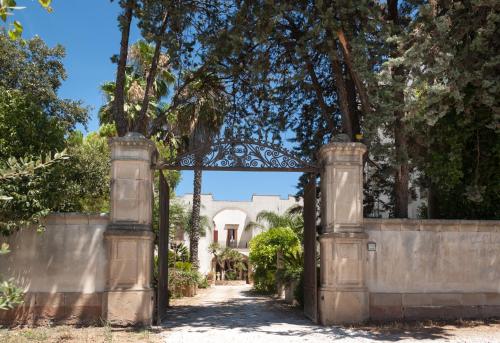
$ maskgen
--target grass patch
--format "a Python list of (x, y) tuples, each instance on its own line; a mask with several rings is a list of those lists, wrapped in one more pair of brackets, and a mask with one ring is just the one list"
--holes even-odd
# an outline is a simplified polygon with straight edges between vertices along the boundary
[(34, 328), (26, 327), (19, 327), (7, 329), (0, 329), (0, 343), (23, 343), (40, 342), (63, 343), (102, 343), (100, 342), (113, 343), (117, 342), (124, 343), (141, 343), (146, 342), (153, 343), (160, 342), (160, 338), (159, 331), (149, 329), (127, 328), (117, 328), (107, 325), (96, 327), (80, 327), (70, 326), (38, 327)]

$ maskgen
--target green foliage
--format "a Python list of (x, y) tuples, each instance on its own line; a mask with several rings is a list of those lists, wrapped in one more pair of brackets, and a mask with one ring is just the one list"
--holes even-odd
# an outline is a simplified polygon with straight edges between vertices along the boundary
[(104, 212), (108, 210), (109, 204), (109, 184), (110, 180), (109, 171), (110, 166), (109, 157), (109, 150), (106, 137), (102, 137), (96, 133), (90, 133), (84, 139), (82, 133), (76, 132), (68, 136), (67, 147), (68, 159), (63, 164), (58, 164), (46, 171), (41, 178), (40, 191), (44, 203), (50, 211), (67, 212)]
[(15, 286), (13, 280), (5, 280), (0, 282), (0, 310), (6, 310), (11, 309), (18, 305), (22, 303), (24, 295), (21, 289)]
[(109, 149), (105, 138), (93, 133), (84, 138), (80, 134), (74, 133), (68, 139), (68, 147), (64, 153), (56, 154), (52, 159), (48, 156), (43, 159), (17, 159), (11, 158), (4, 162), (0, 161), (0, 168), (2, 175), (0, 182), (0, 194), (4, 200), (0, 205), (0, 228), (4, 233), (31, 223), (39, 223), (41, 218), (52, 211), (107, 212), (109, 201)]
[(295, 251), (293, 252), (289, 252), (282, 255), (282, 260), (283, 264), (282, 268), (278, 269), (276, 273), (276, 279), (283, 283), (295, 283), (296, 287), (294, 291), (294, 297), (301, 306), (303, 306), (304, 292), (303, 284), (304, 280), (304, 256), (303, 251)]
[(292, 206), (282, 215), (271, 211), (262, 211), (258, 213), (256, 218), (256, 222), (250, 222), (246, 225), (245, 230), (250, 230), (254, 228), (264, 228), (264, 222), (268, 228), (283, 227), (288, 227), (292, 229), (297, 235), (302, 240), (304, 224), (302, 213), (302, 207)]
[(174, 250), (169, 250), (169, 263), (174, 263), (174, 261), (178, 261), (187, 262), (189, 259), (189, 252), (188, 247), (183, 243), (179, 243), (181, 244), (176, 244), (173, 249)]
[[(405, 30), (393, 31), (388, 40), (397, 52), (385, 62), (378, 75), (381, 85), (379, 89), (380, 101), (385, 107), (369, 120), (375, 120), (377, 128), (387, 128), (393, 125), (391, 115), (387, 116), (385, 110), (392, 111), (396, 108), (405, 113), (405, 122), (409, 144), (408, 155), (399, 157), (407, 160), (415, 170), (421, 187), (429, 192), (428, 215), (437, 218), (500, 219), (500, 175), (498, 169), (500, 161), (500, 149), (498, 109), (500, 105), (498, 97), (500, 86), (498, 51), (500, 47), (497, 36), (500, 25), (500, 13), (497, 6), (488, 1), (459, 2), (436, 2), (423, 5), (414, 13)], [(403, 99), (395, 99), (390, 96), (398, 92), (404, 94)], [(379, 157), (392, 155), (385, 149)], [(393, 74), (394, 69), (404, 73)], [(386, 118), (382, 124), (380, 118)]]
[(67, 133), (73, 130), (76, 124), (84, 124), (87, 119), (87, 110), (78, 102), (57, 98), (57, 92), (62, 82), (66, 77), (62, 61), (65, 55), (64, 49), (60, 46), (50, 48), (39, 38), (34, 38), (23, 43), (19, 42), (13, 42), (0, 33), (0, 99), (0, 159), (34, 157), (63, 150), (65, 146), (65, 137)]
[(180, 270), (189, 272), (192, 271), (192, 264), (189, 262), (185, 262), (181, 261), (179, 262), (175, 262), (173, 265), (174, 268)]
[(40, 219), (47, 215), (51, 209), (45, 197), (45, 187), (47, 174), (69, 157), (64, 152), (56, 154), (52, 158), (49, 154), (43, 159), (31, 159), (27, 158), (21, 159), (16, 159), (12, 157), (5, 161), (0, 160), (0, 234), (7, 235), (23, 226), (35, 224), (42, 228)]
[(300, 240), (292, 229), (285, 227), (272, 228), (254, 237), (250, 242), (250, 261), (255, 268), (254, 275), (255, 288), (260, 291), (272, 291), (275, 287), (275, 275), (277, 268), (277, 255), (279, 251), (282, 255), (295, 254), (301, 250)]
[[(0, 160), (0, 235), (8, 235), (21, 226), (36, 224), (40, 227), (42, 227), (40, 219), (48, 213), (48, 209), (44, 204), (40, 192), (41, 181), (44, 176), (44, 172), (68, 157), (63, 153), (53, 156), (47, 155), (44, 160), (40, 159), (35, 160), (26, 158), (22, 159), (17, 159), (12, 157), (5, 161)], [(0, 282), (0, 310), (7, 310), (23, 302), (23, 292), (14, 284), (13, 280), (4, 280)], [(0, 246), (0, 255), (5, 255), (10, 252), (8, 243), (3, 242)]]
[(180, 286), (192, 285), (197, 284), (198, 279), (198, 275), (197, 272), (194, 272), (190, 270), (174, 269), (169, 269), (169, 287), (176, 288)]
[[(39, 36), (25, 41), (12, 41), (0, 32), (0, 87), (2, 87), (2, 96), (6, 90), (12, 91), (6, 100), (2, 98), (3, 107), (8, 106), (9, 110), (19, 114), (24, 118), (31, 118), (31, 112), (25, 112), (12, 107), (18, 104), (23, 108), (30, 111), (34, 110), (43, 113), (43, 119), (38, 112), (34, 118), (41, 118), (40, 130), (36, 130), (28, 135), (29, 141), (22, 141), (24, 148), (29, 147), (32, 143), (37, 144), (36, 137), (47, 143), (43, 129), (50, 127), (54, 131), (50, 118), (57, 118), (57, 126), (66, 132), (74, 129), (77, 124), (84, 124), (88, 118), (88, 109), (81, 106), (81, 102), (59, 98), (57, 94), (62, 83), (67, 77), (63, 64), (63, 60), (65, 56), (65, 49), (59, 45), (52, 48), (48, 47)], [(21, 134), (28, 131), (22, 131), (14, 138), (18, 140), (24, 139)], [(61, 141), (50, 144), (55, 144), (59, 148)], [(18, 119), (19, 123), (27, 119)], [(9, 116), (8, 112), (2, 116)], [(24, 123), (25, 127), (30, 123)], [(52, 145), (45, 143), (48, 147)]]
[(25, 94), (18, 90), (10, 90), (0, 86), (0, 122), (0, 159), (4, 160), (10, 157), (36, 156), (56, 151), (60, 151), (64, 149), (64, 138), (66, 131), (64, 126), (58, 118), (47, 115), (37, 102), (33, 100), (31, 95)]
[(169, 291), (171, 294), (171, 296), (178, 297), (182, 296), (182, 291), (181, 293), (182, 288), (189, 286), (197, 286), (201, 283), (203, 283), (203, 279), (200, 274), (196, 271), (191, 270), (169, 269), (168, 284)]
[(215, 264), (223, 271), (225, 272), (225, 278), (228, 280), (236, 280), (240, 274), (241, 271), (246, 271), (247, 267), (244, 256), (236, 250), (229, 247), (222, 248), (218, 243), (213, 242), (209, 246), (208, 250), (213, 256), (215, 260)]
[(198, 282), (198, 288), (205, 289), (209, 287), (209, 282), (207, 278), (208, 277), (202, 277)]
[(283, 268), (280, 268), (277, 273), (277, 278), (284, 282), (298, 281), (303, 273), (304, 260), (304, 256), (302, 251), (291, 251), (283, 254), (282, 258), (283, 264)]
[(3, 242), (0, 246), (0, 256), (3, 255), (5, 255), (10, 252), (9, 245), (8, 243)]
[[(177, 201), (171, 201), (169, 211), (170, 233), (170, 238), (174, 239), (178, 231), (190, 234), (192, 229), (191, 220), (192, 222), (192, 210), (189, 206), (184, 203)], [(199, 235), (205, 238), (207, 231), (212, 230), (212, 225), (210, 219), (205, 216), (201, 216), (200, 219)]]
[(225, 274), (226, 281), (227, 280), (236, 280), (238, 276), (236, 272), (234, 271), (227, 271)]
[[(143, 40), (139, 40), (130, 47), (128, 64), (126, 69), (124, 90), (125, 96), (124, 110), (127, 116), (129, 127), (133, 126), (138, 117), (142, 107), (142, 103), (145, 93), (147, 78), (154, 52), (154, 45), (150, 44)], [(170, 69), (168, 56), (162, 53), (159, 58), (158, 67), (158, 71), (152, 85), (152, 90), (150, 96), (147, 116), (147, 120), (151, 120), (157, 117), (160, 112), (168, 105), (161, 100), (168, 95), (169, 87), (174, 83), (175, 79), (168, 69)], [(109, 81), (101, 85), (101, 89), (106, 99), (106, 103), (100, 108), (98, 112), (100, 123), (114, 123), (113, 117), (113, 113), (115, 90), (115, 81)]]
[[(26, 7), (17, 6), (16, 0), (0, 0), (0, 20), (6, 23), (8, 18), (13, 15), (13, 11), (23, 9)], [(8, 35), (10, 39), (15, 40), (19, 39), (23, 32), (23, 28), (22, 24), (15, 19), (11, 25), (12, 28), (8, 31)], [(50, 0), (38, 0), (39, 4), (50, 13), (52, 9), (50, 5), (52, 1)]]
[[(0, 184), (0, 192), (4, 198), (11, 198), (2, 202), (0, 218), (4, 232), (32, 222), (38, 223), (41, 217), (52, 211), (92, 211), (105, 207), (103, 198), (108, 192), (109, 170), (107, 145), (105, 139), (92, 135), (85, 139), (79, 134), (73, 133), (76, 124), (85, 124), (87, 117), (87, 110), (78, 102), (58, 98), (57, 92), (66, 76), (62, 61), (65, 55), (64, 50), (60, 45), (50, 49), (39, 37), (23, 42), (9, 40), (4, 34), (0, 34), (0, 126), (0, 168), (3, 172), (16, 166), (29, 172), (17, 173), (15, 178), (3, 178)], [(49, 156), (65, 149), (65, 154), (56, 155), (54, 160), (62, 163), (54, 163)]]

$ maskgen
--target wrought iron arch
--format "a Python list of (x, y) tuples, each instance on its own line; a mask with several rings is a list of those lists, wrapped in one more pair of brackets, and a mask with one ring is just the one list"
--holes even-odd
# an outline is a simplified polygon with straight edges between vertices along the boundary
[(175, 159), (168, 161), (160, 161), (155, 164), (156, 169), (183, 170), (192, 170), (199, 169), (203, 170), (254, 171), (277, 171), (300, 172), (318, 172), (318, 167), (310, 160), (302, 158), (282, 146), (265, 142), (249, 140), (218, 139), (211, 144), (188, 152), (179, 156)]

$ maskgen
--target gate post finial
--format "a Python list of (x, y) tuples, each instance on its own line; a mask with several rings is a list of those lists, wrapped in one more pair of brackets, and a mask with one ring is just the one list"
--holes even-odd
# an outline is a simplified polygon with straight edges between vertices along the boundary
[(320, 238), (320, 284), (318, 305), (320, 322), (324, 325), (341, 324), (362, 322), (368, 318), (368, 292), (365, 281), (365, 268), (364, 263), (367, 237), (363, 227), (363, 156), (367, 149), (362, 143), (331, 143), (322, 147), (319, 152), (319, 157), (321, 165), (322, 234)]

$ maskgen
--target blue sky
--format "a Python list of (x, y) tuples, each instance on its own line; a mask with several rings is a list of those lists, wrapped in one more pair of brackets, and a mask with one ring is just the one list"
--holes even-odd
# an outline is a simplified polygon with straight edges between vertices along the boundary
[[(67, 55), (64, 61), (68, 77), (62, 86), (59, 93), (61, 97), (82, 100), (86, 105), (91, 107), (91, 118), (88, 124), (89, 131), (98, 129), (97, 111), (103, 102), (103, 97), (99, 90), (99, 85), (106, 81), (114, 79), (115, 67), (110, 61), (110, 57), (119, 51), (120, 34), (117, 25), (118, 6), (116, 1), (112, 3), (108, 0), (52, 0), (53, 12), (49, 14), (39, 6), (37, 0), (18, 0), (18, 6), (27, 6), (27, 9), (16, 11), (15, 16), (24, 26), (23, 38), (29, 38), (37, 34), (50, 46), (60, 43), (66, 48)], [(213, 194), (216, 199), (225, 200), (247, 200), (254, 194), (271, 194), (285, 197), (289, 194), (295, 194), (297, 181), (301, 173), (239, 172), (205, 172), (203, 175), (202, 192)], [(177, 194), (192, 193), (193, 172), (183, 172), (182, 180), (176, 190)], [(131, 42), (140, 38), (138, 30), (134, 29), (131, 34)]]

